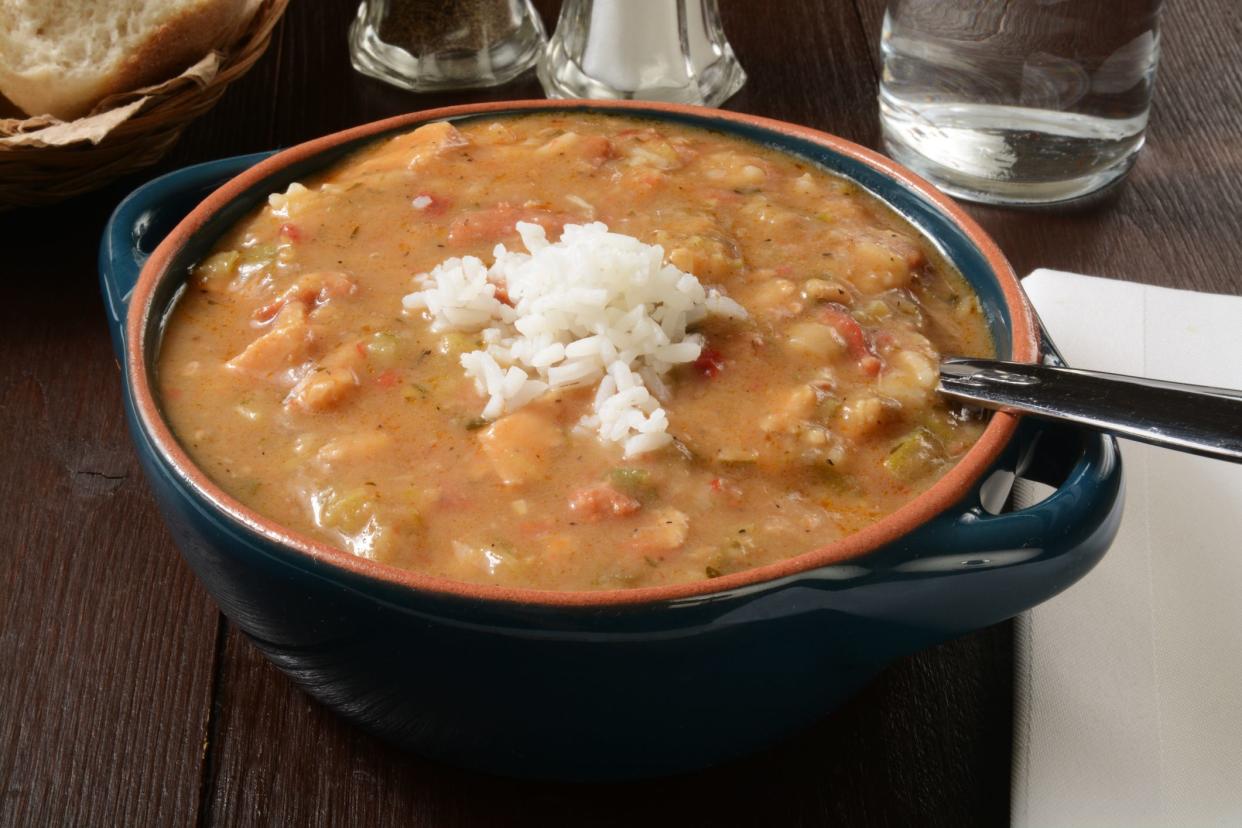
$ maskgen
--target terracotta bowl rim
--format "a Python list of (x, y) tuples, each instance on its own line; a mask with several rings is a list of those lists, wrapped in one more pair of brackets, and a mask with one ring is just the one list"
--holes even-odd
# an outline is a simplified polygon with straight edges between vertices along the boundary
[(303, 554), (309, 562), (367, 580), (442, 597), (541, 607), (598, 609), (677, 602), (693, 603), (763, 588), (864, 555), (904, 536), (961, 500), (972, 484), (992, 465), (1014, 433), (1019, 417), (996, 412), (979, 440), (947, 474), (927, 490), (882, 520), (825, 546), (782, 561), (709, 580), (651, 587), (593, 591), (559, 591), (478, 584), (433, 576), (372, 561), (285, 528), (238, 502), (207, 477), (184, 451), (159, 412), (147, 366), (149, 320), (153, 299), (176, 253), (210, 217), (259, 182), (287, 166), (347, 142), (433, 120), (490, 113), (584, 109), (610, 112), (670, 114), (743, 125), (809, 142), (861, 162), (921, 196), (950, 218), (986, 259), (1001, 289), (1011, 318), (1011, 355), (1017, 361), (1035, 362), (1039, 351), (1039, 337), (1032, 311), (1013, 270), (995, 243), (958, 205), (927, 182), (879, 153), (819, 130), (753, 115), (678, 104), (630, 101), (520, 100), (468, 104), (423, 110), (350, 128), (285, 149), (235, 176), (208, 196), (173, 229), (147, 260), (134, 287), (126, 321), (125, 367), (138, 419), (149, 442), (177, 478), (210, 504), (215, 512), (286, 551)]

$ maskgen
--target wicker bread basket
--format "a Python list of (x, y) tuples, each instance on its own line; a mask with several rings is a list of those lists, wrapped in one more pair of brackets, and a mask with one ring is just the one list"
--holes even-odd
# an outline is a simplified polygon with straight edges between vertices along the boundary
[[(268, 46), (273, 29), (286, 8), (288, 0), (263, 0), (247, 27), (234, 44), (214, 53), (179, 77), (146, 89), (109, 97), (86, 117), (105, 115), (93, 135), (74, 138), (76, 121), (64, 124), (48, 118), (0, 119), (0, 210), (57, 202), (98, 188), (123, 175), (158, 161), (174, 144), (185, 127), (215, 105), (227, 86), (251, 68)], [(130, 107), (127, 117), (122, 117), (122, 107)]]

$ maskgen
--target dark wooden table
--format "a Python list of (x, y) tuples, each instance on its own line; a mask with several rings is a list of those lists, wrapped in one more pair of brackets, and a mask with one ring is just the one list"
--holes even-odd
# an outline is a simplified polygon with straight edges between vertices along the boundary
[[(62, 206), (0, 215), (0, 355), (0, 825), (366, 824), (473, 825), (535, 824), (1000, 825), (1008, 819), (1013, 655), (1010, 626), (1002, 625), (902, 661), (846, 707), (790, 742), (733, 765), (687, 777), (618, 786), (538, 784), (483, 777), (407, 756), (349, 727), (301, 694), (222, 617), (173, 549), (137, 467), (122, 420), (119, 384), (96, 287), (95, 254), (102, 224), (122, 194), (153, 174), (197, 161), (285, 145), (384, 116), (456, 101), (541, 96), (533, 77), (483, 94), (421, 96), (393, 91), (352, 72), (343, 38), (354, 0), (294, 3), (266, 56), (156, 169)], [(1164, 52), (1148, 146), (1125, 186), (1091, 209), (1026, 212), (973, 209), (1021, 271), (1050, 266), (1157, 284), (1229, 293), (1242, 293), (1242, 20), (1233, 0), (1182, 0), (1166, 10)], [(726, 27), (751, 80), (727, 107), (811, 125), (876, 147), (876, 53), (882, 0), (723, 0)], [(539, 4), (550, 17), (557, 0)]]

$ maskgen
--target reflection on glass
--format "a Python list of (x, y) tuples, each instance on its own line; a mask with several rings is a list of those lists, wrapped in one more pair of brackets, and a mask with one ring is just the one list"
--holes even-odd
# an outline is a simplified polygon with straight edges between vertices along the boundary
[(1159, 51), (1159, 0), (1105, 0), (1089, 3), (1060, 0), (1015, 0), (1003, 3), (980, 0), (891, 0), (883, 25), (880, 112), (885, 145), (890, 155), (958, 197), (989, 203), (1034, 204), (1074, 199), (1110, 184), (1129, 171), (1143, 143)]
[(441, 0), (363, 0), (350, 30), (351, 61), (358, 71), (400, 87), (418, 91), (491, 86), (507, 82), (534, 64), (542, 51), (546, 39), (541, 21), (528, 0), (468, 0), (464, 2), (445, 2)]

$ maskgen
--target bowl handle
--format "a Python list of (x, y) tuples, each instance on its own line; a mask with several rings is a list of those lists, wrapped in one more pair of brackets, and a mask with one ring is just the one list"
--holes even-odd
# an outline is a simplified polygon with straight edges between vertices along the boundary
[(145, 261), (161, 240), (204, 198), (224, 182), (273, 153), (263, 152), (197, 164), (160, 176), (134, 190), (117, 206), (104, 229), (99, 252), (100, 282), (114, 348), (118, 360), (123, 360), (125, 326), (129, 300)]
[[(935, 546), (954, 550), (953, 557), (966, 558), (972, 553), (1009, 552), (1016, 559), (1038, 550), (1038, 557), (1056, 557), (1071, 547), (1096, 544), (1101, 555), (1115, 534), (1120, 515), (1123, 485), (1119, 448), (1114, 437), (1025, 418), (1014, 438), (1018, 457), (1015, 471), (994, 470), (1001, 484), (1011, 483), (1014, 475), (1056, 487), (1046, 498), (1025, 508), (1017, 502), (1012, 510), (996, 513), (995, 504), (989, 502), (989, 476), (955, 509), (951, 509), (932, 523), (933, 531), (951, 533), (953, 538)], [(999, 485), (1000, 492), (1008, 492), (1008, 485)]]
[[(956, 505), (922, 527), (911, 542), (898, 542), (885, 554), (888, 585), (902, 590), (902, 600), (890, 618), (950, 634), (978, 629), (1010, 618), (1063, 591), (1097, 565), (1117, 534), (1124, 505), (1124, 485), (1120, 450), (1114, 437), (1082, 428), (1024, 417), (1001, 462)], [(1016, 478), (1052, 485), (1053, 491), (1037, 503), (1000, 512)], [(1042, 349), (1044, 362), (1056, 365), (1064, 363), (1045, 331)], [(951, 582), (952, 601), (944, 600), (946, 576)]]

